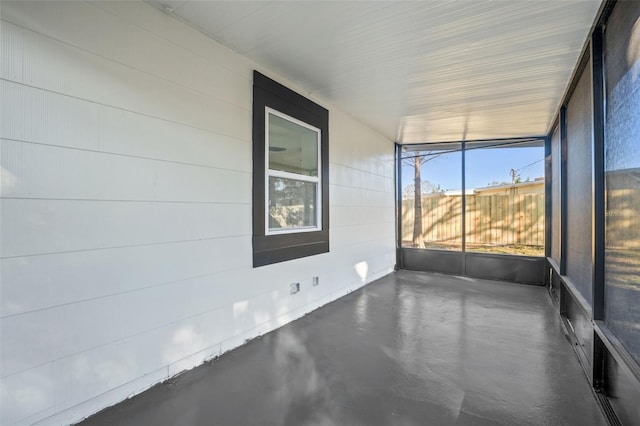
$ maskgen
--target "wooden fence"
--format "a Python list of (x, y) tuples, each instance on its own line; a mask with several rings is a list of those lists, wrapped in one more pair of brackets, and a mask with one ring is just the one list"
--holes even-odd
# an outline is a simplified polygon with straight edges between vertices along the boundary
[[(466, 195), (466, 244), (544, 246), (544, 217), (545, 211), (544, 194), (494, 195)], [(462, 235), (462, 207), (461, 196), (437, 194), (422, 197), (422, 239), (426, 242), (448, 244), (460, 244)], [(404, 242), (409, 244), (413, 241), (414, 218), (414, 200), (403, 200), (402, 234)]]

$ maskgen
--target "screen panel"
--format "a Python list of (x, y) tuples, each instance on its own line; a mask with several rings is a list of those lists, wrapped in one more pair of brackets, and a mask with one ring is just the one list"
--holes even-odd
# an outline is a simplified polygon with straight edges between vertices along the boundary
[(605, 178), (606, 191), (605, 232), (605, 322), (636, 361), (640, 364), (640, 113), (640, 22), (640, 2), (618, 2), (609, 19), (605, 36), (606, 97)]
[(551, 167), (552, 180), (551, 191), (552, 210), (551, 219), (551, 256), (556, 262), (560, 263), (560, 243), (561, 239), (560, 230), (561, 212), (560, 205), (560, 169), (561, 161), (560, 138), (560, 133), (557, 127), (551, 138), (551, 156), (552, 154)]
[(448, 143), (437, 145), (423, 145), (419, 148), (407, 146), (403, 149), (401, 170), (403, 183), (402, 206), (402, 246), (405, 247), (462, 251), (462, 147), (460, 143)]
[(466, 251), (470, 252), (535, 256), (544, 257), (545, 220), (544, 167), (544, 147), (541, 140), (537, 146), (503, 145), (478, 147), (473, 145), (465, 151), (466, 237)]
[(592, 140), (593, 134), (592, 111), (591, 76), (591, 61), (589, 61), (582, 74), (567, 106), (567, 242), (568, 246), (567, 255), (567, 275), (588, 303), (592, 305), (592, 262), (591, 247), (592, 225)]

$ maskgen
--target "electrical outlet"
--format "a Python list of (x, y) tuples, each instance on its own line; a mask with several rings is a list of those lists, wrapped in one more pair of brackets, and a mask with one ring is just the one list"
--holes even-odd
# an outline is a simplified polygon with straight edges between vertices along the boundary
[(300, 283), (294, 283), (290, 284), (290, 294), (293, 294), (291, 295), (298, 293), (300, 290)]
[(319, 284), (319, 278), (318, 276), (314, 276), (312, 279), (312, 285), (314, 286), (318, 286)]

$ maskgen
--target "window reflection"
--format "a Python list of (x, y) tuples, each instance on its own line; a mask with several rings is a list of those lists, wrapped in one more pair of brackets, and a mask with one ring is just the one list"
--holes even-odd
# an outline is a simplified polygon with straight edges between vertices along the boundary
[(312, 182), (308, 182), (276, 177), (269, 177), (269, 229), (276, 229), (312, 227), (317, 227), (316, 200), (317, 200), (316, 191), (317, 184)]

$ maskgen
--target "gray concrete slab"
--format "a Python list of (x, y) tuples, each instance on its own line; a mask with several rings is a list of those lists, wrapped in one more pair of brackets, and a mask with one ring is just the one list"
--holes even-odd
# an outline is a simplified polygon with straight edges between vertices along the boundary
[(193, 370), (100, 413), (81, 423), (86, 426), (111, 425), (226, 425), (404, 425), (606, 425), (567, 339), (545, 288), (419, 272), (401, 271), (383, 278), (280, 329), (224, 355), (216, 361)]

